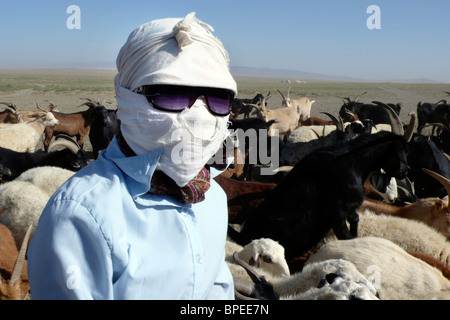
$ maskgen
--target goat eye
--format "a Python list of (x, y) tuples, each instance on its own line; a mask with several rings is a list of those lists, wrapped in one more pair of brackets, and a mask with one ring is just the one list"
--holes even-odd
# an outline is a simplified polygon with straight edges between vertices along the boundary
[(263, 261), (267, 263), (273, 263), (272, 258), (269, 256), (262, 256)]

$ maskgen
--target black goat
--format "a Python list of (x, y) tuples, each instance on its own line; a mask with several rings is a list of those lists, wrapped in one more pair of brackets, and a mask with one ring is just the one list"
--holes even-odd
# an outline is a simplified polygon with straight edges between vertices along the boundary
[[(402, 179), (406, 176), (407, 166), (405, 149), (407, 145), (405, 138), (395, 133), (385, 131), (370, 135), (362, 135), (352, 140), (338, 142), (333, 146), (318, 149), (305, 157), (294, 167), (284, 180), (279, 183), (272, 192), (252, 213), (246, 220), (240, 233), (229, 229), (229, 235), (235, 242), (244, 245), (255, 239), (266, 237), (279, 242), (285, 249), (285, 255), (287, 259), (302, 256), (315, 245), (332, 229), (339, 239), (350, 239), (356, 237), (359, 217), (355, 210), (362, 204), (364, 197), (363, 184), (371, 172), (378, 171), (383, 168), (387, 175)], [(350, 230), (347, 226), (346, 221), (350, 222)]]
[(432, 103), (423, 103), (419, 102), (417, 106), (418, 125), (417, 132), (420, 134), (426, 124), (441, 123), (448, 128), (450, 123), (450, 104), (447, 103), (446, 100), (442, 100), (434, 104)]
[(244, 119), (249, 118), (250, 114), (253, 109), (253, 105), (260, 103), (263, 99), (264, 97), (261, 93), (257, 93), (254, 98), (248, 99), (243, 98), (245, 99), (234, 98), (232, 102), (231, 108), (231, 112), (235, 115), (244, 114)]
[[(347, 102), (344, 102), (338, 114), (343, 118), (347, 115), (349, 111), (357, 115), (360, 120), (368, 119), (372, 120), (374, 125), (379, 124), (390, 124), (390, 118), (387, 112), (381, 106), (385, 104), (377, 101), (373, 101), (372, 104), (368, 104), (356, 101), (358, 100), (353, 101), (347, 98)], [(390, 103), (386, 105), (389, 105), (399, 116), (401, 109), (401, 103), (394, 104)]]
[(1, 182), (11, 181), (28, 169), (41, 166), (54, 166), (73, 171), (77, 171), (88, 164), (83, 150), (80, 150), (76, 153), (69, 149), (65, 149), (48, 153), (42, 152), (31, 153), (23, 152), (18, 152), (0, 147), (0, 164), (8, 168), (10, 171), (10, 175), (4, 175)]
[(93, 153), (94, 159), (97, 159), (99, 152), (107, 147), (119, 129), (119, 121), (117, 117), (117, 110), (111, 110), (107, 109), (103, 106), (97, 106), (94, 111), (92, 115), (93, 119), (89, 133), (89, 138), (93, 149)]
[(419, 134), (416, 134), (409, 143), (408, 148), (409, 149), (407, 158), (410, 169), (408, 175), (408, 177), (414, 184), (415, 195), (419, 198), (434, 197), (444, 198), (447, 194), (445, 188), (437, 181), (422, 171), (422, 167), (435, 172), (447, 178), (450, 178), (450, 163), (441, 150), (437, 147), (435, 143), (426, 137)]

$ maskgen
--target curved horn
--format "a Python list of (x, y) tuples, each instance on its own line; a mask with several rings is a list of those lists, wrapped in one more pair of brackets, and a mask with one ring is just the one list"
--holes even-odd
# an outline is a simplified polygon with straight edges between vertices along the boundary
[(25, 259), (28, 243), (32, 228), (32, 225), (30, 225), (26, 233), (24, 238), (17, 258), (12, 272), (10, 283), (13, 285), (20, 278), (22, 271)]
[(387, 112), (389, 116), (392, 128), (392, 132), (403, 136), (404, 134), (403, 124), (402, 123), (396, 112), (388, 105), (384, 103), (378, 101), (374, 101), (371, 103), (373, 103), (384, 108)]
[(8, 109), (12, 110), (13, 113), (16, 114), (18, 113), (18, 111), (15, 105), (11, 103), (1, 102), (0, 103), (0, 104), (5, 105)]
[(286, 97), (283, 95), (281, 91), (277, 89), (277, 90), (280, 94), (285, 102), (286, 101), (287, 101)]
[(443, 185), (448, 195), (448, 201), (447, 206), (449, 206), (450, 204), (450, 180), (447, 178), (435, 172), (425, 168), (422, 168), (423, 171), (435, 179)]
[(320, 112), (328, 116), (335, 124), (337, 128), (337, 130), (342, 131), (344, 131), (344, 128), (343, 123), (341, 117), (340, 120), (339, 120), (331, 114), (327, 112)]
[(407, 129), (404, 134), (404, 139), (408, 142), (410, 141), (413, 135), (416, 130), (417, 126), (417, 117), (415, 112), (411, 112), (409, 113), (410, 119), (410, 121), (408, 125)]
[(359, 95), (355, 98), (355, 102), (357, 102), (360, 96), (361, 97), (363, 95), (367, 93), (367, 92), (368, 91), (364, 92)]
[(75, 140), (71, 137), (65, 134), (60, 134), (56, 135), (55, 140), (50, 144), (48, 148), (48, 152), (50, 152), (54, 149), (59, 146), (62, 146), (69, 149), (70, 150), (74, 153), (77, 153), (81, 148), (77, 142), (76, 140)]

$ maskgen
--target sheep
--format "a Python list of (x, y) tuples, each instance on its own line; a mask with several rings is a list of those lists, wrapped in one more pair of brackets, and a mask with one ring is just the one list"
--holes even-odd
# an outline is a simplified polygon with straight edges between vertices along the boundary
[(89, 99), (89, 100), (78, 107), (80, 107), (85, 105), (89, 107), (87, 110), (79, 112), (67, 114), (58, 112), (53, 112), (54, 117), (59, 121), (58, 125), (51, 127), (47, 127), (45, 130), (44, 149), (47, 151), (51, 140), (54, 134), (61, 132), (66, 134), (70, 136), (74, 136), (77, 138), (77, 142), (82, 148), (83, 146), (85, 137), (88, 135), (93, 118), (92, 115), (96, 107), (100, 105), (100, 104)]
[[(26, 252), (31, 230), (31, 225), (28, 229), (18, 252), (12, 238), (10, 230), (5, 225), (0, 225), (0, 300), (24, 300), (30, 298), (29, 291), (29, 286), (26, 269), (26, 262), (25, 260)], [(13, 261), (13, 256), (18, 258)]]
[[(408, 138), (395, 133), (387, 132), (381, 132), (374, 135), (362, 135), (352, 140), (340, 142), (333, 146), (317, 150), (302, 159), (289, 173), (286, 178), (277, 185), (270, 194), (246, 219), (241, 231), (237, 232), (230, 227), (228, 234), (233, 240), (242, 245), (249, 243), (253, 239), (265, 237), (277, 241), (285, 248), (287, 260), (303, 255), (321, 240), (332, 228), (339, 239), (350, 239), (356, 237), (358, 232), (358, 215), (356, 211), (364, 199), (364, 193), (363, 184), (370, 172), (383, 168), (387, 174), (401, 179), (406, 175), (407, 167), (405, 150)], [(347, 219), (351, 225), (349, 229), (346, 223)], [(402, 126), (396, 128), (404, 132)]]
[(428, 264), (414, 257), (397, 245), (390, 241), (382, 238), (374, 237), (362, 237), (344, 241), (339, 240), (327, 243), (308, 259), (305, 266), (322, 261), (326, 261), (330, 259), (343, 259), (352, 262), (361, 273), (367, 277), (374, 280), (374, 284), (378, 291), (381, 299), (391, 300), (406, 299), (450, 299), (450, 281), (441, 274), (443, 273)]
[(261, 276), (260, 272), (243, 261), (235, 254), (234, 257), (235, 261), (246, 270), (251, 278), (252, 282), (243, 280), (240, 281), (237, 290), (242, 289), (242, 294), (236, 295), (238, 297), (247, 300), (250, 295), (255, 296), (256, 299), (268, 299), (265, 297), (270, 297), (283, 300), (379, 300), (378, 294), (375, 288), (356, 268), (351, 262), (340, 259), (333, 259), (308, 265), (300, 272), (288, 277), (277, 277), (265, 276)]
[(51, 112), (49, 112), (31, 121), (15, 124), (0, 124), (0, 146), (18, 152), (34, 152), (39, 141), (43, 133), (46, 128), (51, 128), (60, 122), (55, 118)]
[[(426, 225), (422, 222), (388, 215), (379, 215), (368, 209), (358, 209), (357, 211), (359, 216), (358, 237), (366, 237), (370, 236), (383, 238), (391, 241), (407, 251), (416, 252), (426, 254), (431, 256), (450, 267), (450, 244), (444, 235), (432, 228)], [(312, 251), (314, 252), (324, 244), (336, 240), (336, 236), (331, 231)]]
[(14, 180), (0, 185), (0, 223), (5, 225), (10, 229), (17, 246), (20, 246), (25, 236), (27, 227), (32, 225), (31, 238), (33, 235), (41, 213), (52, 194), (68, 179), (75, 173), (72, 171), (56, 167), (39, 167), (27, 170)]

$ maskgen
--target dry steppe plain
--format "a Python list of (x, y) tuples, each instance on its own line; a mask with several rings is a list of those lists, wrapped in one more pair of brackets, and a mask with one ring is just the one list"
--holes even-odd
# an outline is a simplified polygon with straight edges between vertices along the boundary
[[(292, 83), (283, 83), (281, 78), (267, 78), (245, 77), (235, 76), (239, 91), (238, 98), (250, 98), (254, 96), (256, 91), (266, 94), (270, 92), (272, 96), (268, 101), (269, 108), (277, 108), (281, 106), (282, 99), (277, 90), (286, 94), (290, 87), (290, 98), (306, 96), (315, 101), (311, 112), (312, 116), (326, 117), (320, 112), (327, 112), (337, 115), (345, 97), (355, 98), (360, 95), (359, 100), (363, 102), (380, 101), (387, 103), (402, 103), (401, 119), (405, 122), (409, 120), (408, 113), (416, 110), (418, 102), (436, 102), (447, 97), (446, 91), (450, 91), (450, 84), (428, 83), (424, 84), (416, 83), (380, 83), (358, 82), (332, 82), (303, 79), (290, 79)], [(19, 109), (28, 110), (35, 109), (37, 104), (41, 107), (47, 107), (49, 102), (57, 105), (60, 111), (67, 113), (81, 111), (84, 107), (78, 107), (84, 102), (83, 98), (89, 98), (103, 102), (107, 108), (113, 109), (117, 107), (115, 98), (114, 83), (115, 70), (89, 69), (0, 69), (0, 102), (13, 102)], [(89, 149), (91, 144), (87, 143), (84, 149)]]

